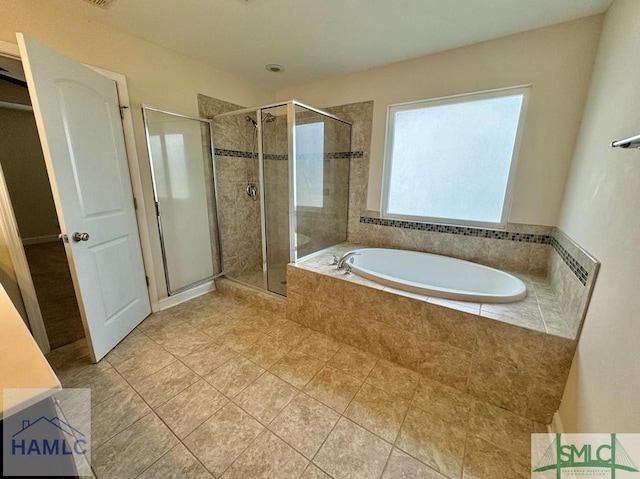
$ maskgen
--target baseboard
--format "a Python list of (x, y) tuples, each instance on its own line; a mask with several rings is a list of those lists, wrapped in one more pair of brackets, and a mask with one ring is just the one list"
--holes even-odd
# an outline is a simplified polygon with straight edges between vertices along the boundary
[(560, 414), (558, 409), (554, 414), (551, 424), (547, 426), (548, 430), (549, 433), (554, 434), (564, 433), (565, 432)]
[(216, 290), (214, 280), (210, 280), (191, 289), (166, 298), (160, 299), (158, 303), (158, 310), (160, 311), (165, 310), (210, 292)]
[(51, 235), (39, 236), (27, 238), (22, 238), (22, 244), (26, 246), (29, 245), (54, 242), (60, 241), (57, 234), (55, 235)]

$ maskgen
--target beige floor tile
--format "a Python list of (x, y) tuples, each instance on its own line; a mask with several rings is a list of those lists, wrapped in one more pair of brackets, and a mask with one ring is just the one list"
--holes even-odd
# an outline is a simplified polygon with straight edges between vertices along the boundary
[(183, 322), (174, 317), (171, 321), (166, 321), (163, 323), (155, 324), (148, 328), (143, 330), (143, 333), (155, 342), (159, 344), (167, 340), (180, 334), (181, 331), (193, 329), (188, 326)]
[(270, 328), (267, 333), (271, 336), (277, 339), (287, 341), (292, 345), (296, 345), (299, 344), (311, 334), (312, 330), (292, 321), (286, 320)]
[(215, 413), (222, 407), (228, 403), (228, 399), (203, 380), (200, 380), (183, 391), (156, 409), (156, 412), (160, 417), (180, 439), (183, 439), (189, 434)]
[(533, 421), (522, 417), (493, 405), (474, 399), (469, 420), (468, 432), (483, 439), (498, 447), (519, 455), (528, 460), (530, 459), (531, 447), (531, 434), (535, 432)]
[(240, 394), (235, 397), (234, 402), (257, 419), (264, 425), (268, 425), (276, 416), (297, 394), (298, 390), (284, 381), (270, 373), (266, 372), (243, 390)]
[(197, 459), (188, 451), (184, 445), (178, 444), (161, 458), (147, 469), (137, 479), (177, 479), (181, 478), (196, 479), (212, 479), (213, 477)]
[(393, 446), (345, 418), (341, 418), (315, 457), (313, 462), (336, 479), (376, 479), (380, 476)]
[(151, 409), (143, 400), (132, 388), (128, 388), (118, 393), (94, 407), (91, 412), (91, 439), (92, 447), (95, 448), (101, 445), (151, 411)]
[(367, 378), (366, 382), (392, 394), (397, 395), (405, 399), (412, 399), (421, 377), (420, 374), (385, 360), (380, 360), (373, 369)]
[(301, 393), (293, 399), (281, 413), (269, 424), (269, 429), (308, 458), (312, 459), (341, 416), (333, 410), (305, 394)]
[(247, 449), (231, 466), (221, 478), (226, 479), (271, 479), (275, 478), (282, 479), (298, 479), (307, 466), (308, 462), (304, 457), (276, 436), (269, 431), (265, 431), (262, 435), (251, 444)]
[(341, 343), (319, 332), (312, 332), (308, 337), (301, 342), (297, 349), (300, 352), (325, 362), (329, 361), (334, 354), (339, 350)]
[(183, 441), (187, 447), (205, 466), (210, 472), (219, 477), (265, 428), (248, 414), (234, 404), (229, 403), (200, 426)]
[(395, 444), (399, 448), (446, 476), (458, 478), (461, 474), (465, 443), (465, 429), (457, 424), (445, 421), (435, 415), (423, 411), (411, 406)]
[[(86, 339), (81, 339), (71, 343), (54, 349), (46, 354), (46, 358), (52, 368), (56, 369), (71, 361), (85, 357), (89, 355), (89, 351)], [(131, 334), (137, 334), (136, 332)]]
[(92, 451), (92, 464), (98, 478), (135, 478), (178, 443), (177, 439), (155, 414), (150, 413), (139, 420), (96, 449)]
[(145, 349), (156, 346), (155, 342), (145, 335), (138, 332), (134, 332), (126, 337), (104, 357), (113, 365), (119, 365), (135, 356)]
[(394, 448), (390, 456), (381, 479), (448, 479), (444, 476), (437, 472), (398, 449)]
[(206, 381), (229, 398), (233, 398), (235, 396), (264, 372), (264, 369), (244, 358), (240, 357), (230, 360), (218, 368), (208, 375), (204, 377)]
[(132, 382), (139, 381), (162, 369), (172, 363), (176, 361), (176, 358), (158, 345), (154, 344), (153, 346), (147, 347), (141, 350), (131, 357), (118, 364), (114, 365), (116, 369), (127, 381)]
[(520, 456), (498, 448), (480, 438), (469, 435), (466, 442), (466, 450), (464, 460), (464, 464), (463, 479), (479, 479), (494, 478), (517, 479), (527, 479), (531, 477), (531, 463)]
[(85, 357), (69, 361), (59, 365), (54, 370), (63, 387), (72, 387), (76, 384), (87, 381), (94, 375), (96, 371), (103, 371), (112, 368), (112, 365), (105, 359), (104, 359), (97, 363), (92, 363), (89, 356), (85, 356)]
[(91, 405), (96, 406), (119, 392), (129, 388), (128, 384), (116, 370), (112, 368), (102, 370), (96, 370), (94, 374), (73, 385), (74, 388), (91, 388)]
[(179, 361), (175, 362), (155, 373), (139, 381), (136, 381), (131, 383), (134, 388), (150, 406), (154, 408), (161, 405), (184, 390), (185, 389), (199, 380), (199, 377), (192, 371)]
[(410, 401), (392, 395), (370, 385), (365, 383), (353, 399), (350, 404), (344, 415), (356, 423), (381, 437), (392, 444), (395, 441), (409, 406)]
[(306, 393), (341, 413), (344, 411), (362, 384), (362, 381), (339, 370), (326, 366), (303, 388)]
[(237, 352), (241, 352), (247, 349), (252, 345), (265, 337), (264, 333), (256, 329), (242, 323), (236, 323), (234, 322), (232, 326), (226, 325), (221, 328), (224, 332), (216, 337), (218, 341)]
[(432, 413), (443, 419), (450, 421), (457, 420), (462, 425), (466, 425), (468, 420), (472, 400), (470, 395), (463, 393), (452, 387), (426, 378), (422, 378), (415, 394), (413, 401), (413, 405), (427, 412)]
[(210, 336), (201, 331), (189, 327), (185, 327), (178, 333), (174, 335), (171, 335), (159, 343), (162, 347), (170, 353), (179, 358), (182, 358), (188, 355), (212, 345), (215, 344), (215, 340)]
[(353, 376), (364, 380), (374, 367), (378, 359), (376, 356), (348, 345), (343, 345), (337, 353), (329, 360), (328, 365), (341, 370)]
[(199, 375), (205, 377), (210, 374), (216, 369), (231, 359), (239, 357), (236, 353), (226, 346), (215, 343), (207, 347), (199, 350), (180, 359), (188, 367)]
[(310, 463), (307, 468), (302, 475), (300, 479), (331, 479), (330, 476), (325, 473), (320, 469), (312, 463)]
[(304, 354), (298, 351), (291, 351), (274, 365), (270, 369), (272, 373), (288, 382), (298, 388), (303, 388), (324, 366), (323, 362), (310, 356)]
[(265, 335), (265, 336), (242, 351), (242, 355), (256, 364), (266, 369), (268, 369), (283, 357), (290, 351), (291, 347), (288, 342), (274, 339), (274, 338)]

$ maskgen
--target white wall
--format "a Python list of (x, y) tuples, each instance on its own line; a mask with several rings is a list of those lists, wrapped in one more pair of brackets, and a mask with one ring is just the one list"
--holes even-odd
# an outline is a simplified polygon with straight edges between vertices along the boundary
[[(3, 0), (0, 4), (0, 40), (16, 44), (15, 32), (22, 32), (79, 62), (127, 75), (136, 140), (136, 144), (147, 205), (152, 205), (151, 184), (140, 104), (144, 103), (197, 116), (198, 110), (196, 94), (201, 93), (238, 104), (255, 105), (273, 102), (275, 96), (274, 92), (251, 83), (233, 74), (221, 71), (135, 37), (82, 17), (74, 8), (73, 3), (62, 0)], [(159, 241), (153, 208), (148, 207), (147, 221), (149, 230), (152, 234), (152, 247), (158, 288), (162, 295), (164, 283)], [(11, 270), (11, 265), (0, 265), (7, 270)]]
[(380, 191), (387, 105), (396, 103), (525, 84), (533, 84), (509, 222), (555, 225), (559, 211), (597, 47), (602, 19), (600, 15), (419, 58), (365, 71), (278, 91), (277, 99), (295, 98), (319, 108), (374, 99), (374, 111), (367, 209), (379, 211)]
[(613, 149), (609, 145), (612, 140), (640, 134), (640, 65), (637, 60), (640, 49), (640, 3), (636, 0), (616, 0), (607, 14), (583, 121), (570, 174), (559, 226), (602, 263), (560, 410), (566, 432), (640, 432), (640, 150)]

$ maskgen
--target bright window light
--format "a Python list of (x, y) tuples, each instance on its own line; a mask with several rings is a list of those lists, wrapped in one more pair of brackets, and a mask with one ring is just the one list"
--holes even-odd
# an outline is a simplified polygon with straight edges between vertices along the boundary
[(478, 93), (390, 106), (388, 110), (387, 135), (383, 181), (382, 212), (383, 217), (411, 219), (436, 223), (501, 227), (506, 224), (511, 190), (529, 87)]
[(297, 206), (323, 208), (324, 164), (324, 122), (314, 123), (296, 125), (295, 135), (296, 149), (296, 186)]

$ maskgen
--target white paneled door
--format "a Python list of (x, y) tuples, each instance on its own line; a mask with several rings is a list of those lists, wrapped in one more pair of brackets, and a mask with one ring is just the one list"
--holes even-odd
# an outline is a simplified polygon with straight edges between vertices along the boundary
[(89, 69), (22, 34), (18, 34), (18, 42), (62, 232), (69, 237), (65, 247), (92, 358), (97, 362), (151, 313), (143, 263), (115, 82)]

